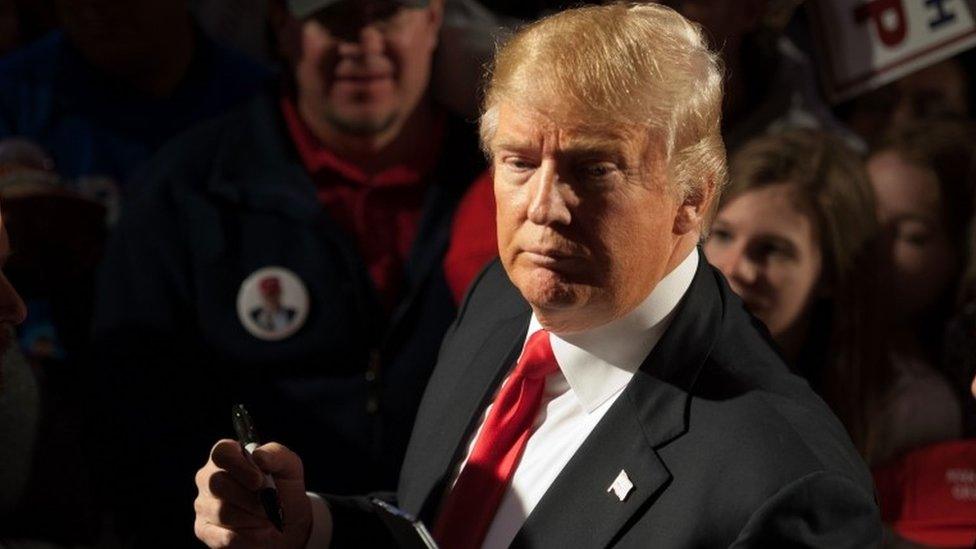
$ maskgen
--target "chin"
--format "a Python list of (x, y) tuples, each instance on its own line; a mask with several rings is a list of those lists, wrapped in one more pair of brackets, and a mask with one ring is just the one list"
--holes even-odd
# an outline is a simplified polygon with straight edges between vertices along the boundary
[(590, 293), (589, 288), (580, 284), (567, 280), (563, 275), (544, 268), (537, 268), (515, 273), (513, 281), (525, 299), (536, 309), (556, 311), (576, 308), (587, 301)]

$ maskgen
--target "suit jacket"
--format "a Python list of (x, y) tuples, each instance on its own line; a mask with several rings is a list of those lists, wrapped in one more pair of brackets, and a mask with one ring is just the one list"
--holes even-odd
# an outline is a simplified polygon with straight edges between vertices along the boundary
[[(512, 547), (861, 547), (878, 546), (882, 530), (870, 475), (839, 422), (803, 379), (791, 373), (770, 343), (764, 327), (746, 312), (721, 275), (703, 260), (667, 331), (619, 397), (538, 503), (513, 541)], [(396, 504), (432, 525), (447, 487), (486, 405), (520, 351), (532, 311), (496, 261), (478, 278), (442, 345), (439, 360), (424, 397), (401, 474)], [(332, 500), (335, 521), (334, 546), (383, 543), (382, 528), (370, 527), (362, 501)], [(607, 490), (622, 469), (636, 486), (623, 502)]]

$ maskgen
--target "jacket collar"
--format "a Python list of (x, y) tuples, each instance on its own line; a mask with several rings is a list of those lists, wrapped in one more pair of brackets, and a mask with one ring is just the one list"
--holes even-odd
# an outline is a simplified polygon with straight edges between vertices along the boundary
[[(647, 357), (631, 382), (557, 478), (527, 520), (513, 542), (512, 547), (607, 546), (624, 532), (632, 515), (662, 493), (671, 479), (667, 465), (658, 453), (659, 449), (686, 433), (689, 425), (689, 405), (695, 381), (721, 331), (725, 307), (715, 273), (702, 256), (699, 261), (695, 277), (681, 304), (671, 325), (658, 344)], [(622, 501), (608, 490), (622, 470), (634, 485), (633, 491)]]
[[(670, 326), (614, 404), (547, 491), (513, 542), (513, 547), (606, 546), (625, 529), (629, 518), (665, 488), (671, 477), (666, 464), (659, 456), (658, 450), (688, 431), (688, 408), (695, 381), (721, 331), (725, 305), (715, 272), (699, 252), (699, 261), (692, 284), (679, 306)], [(503, 317), (479, 335), (481, 343), (470, 355), (470, 361), (452, 378), (450, 386), (436, 387), (443, 392), (437, 410), (443, 411), (438, 425), (419, 425), (410, 446), (423, 446), (424, 463), (405, 463), (400, 492), (403, 508), (428, 520), (434, 519), (445, 483), (460, 460), (463, 444), (495, 388), (517, 356), (526, 335), (531, 312), (523, 300), (520, 313)], [(606, 490), (623, 469), (636, 487), (623, 503)], [(510, 282), (498, 301), (505, 303), (521, 298)]]

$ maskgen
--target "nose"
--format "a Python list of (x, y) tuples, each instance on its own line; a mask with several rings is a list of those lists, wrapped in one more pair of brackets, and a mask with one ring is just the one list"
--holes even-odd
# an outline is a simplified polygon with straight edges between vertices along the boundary
[(552, 162), (544, 162), (529, 183), (530, 201), (528, 209), (528, 219), (537, 225), (547, 225), (556, 224), (569, 225), (572, 219), (571, 213), (562, 189), (555, 166)]
[(25, 320), (27, 313), (26, 306), (21, 298), (6, 276), (0, 273), (0, 324), (11, 324), (16, 325), (21, 323)]
[(339, 45), (339, 53), (344, 56), (355, 57), (382, 53), (384, 46), (383, 34), (375, 25), (367, 24), (359, 28), (357, 32), (350, 33), (348, 36), (343, 37)]
[(742, 243), (731, 243), (726, 246), (707, 246), (708, 258), (725, 276), (737, 291), (739, 287), (749, 285), (755, 282), (758, 276), (758, 267), (748, 255)]
[(759, 267), (756, 263), (743, 249), (740, 248), (733, 251), (729, 261), (727, 276), (733, 281), (739, 284), (747, 286), (755, 283), (759, 274)]

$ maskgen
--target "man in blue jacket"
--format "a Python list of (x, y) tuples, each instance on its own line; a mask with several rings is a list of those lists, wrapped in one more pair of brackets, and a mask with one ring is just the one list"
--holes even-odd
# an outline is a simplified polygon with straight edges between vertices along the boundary
[[(289, 80), (237, 111), (172, 143), (147, 167), (142, 196), (130, 203), (109, 247), (101, 278), (94, 328), (108, 421), (121, 463), (139, 463), (138, 472), (111, 468), (113, 477), (139, 480), (127, 487), (146, 508), (122, 521), (146, 532), (136, 543), (176, 546), (159, 533), (190, 536), (192, 486), (185, 483), (210, 440), (230, 434), (230, 404), (245, 403), (264, 435), (285, 441), (326, 466), (310, 474), (309, 485), (340, 494), (394, 486), (421, 394), (436, 358), (439, 343), (456, 310), (442, 262), (449, 247), (459, 243), (451, 229), (455, 207), (484, 166), (472, 128), (431, 102), (427, 86), (442, 13), (442, 2), (297, 0), (272, 4), (271, 18), (282, 54), (291, 68)], [(278, 305), (295, 312), (289, 322), (259, 324), (250, 313), (261, 306), (268, 280), (275, 280)], [(495, 239), (491, 231), (466, 237)]]

